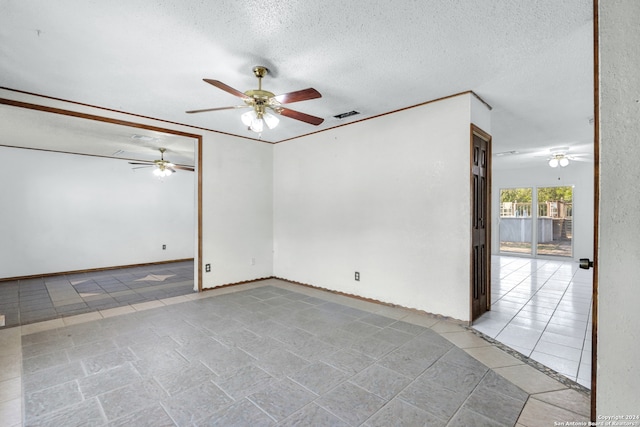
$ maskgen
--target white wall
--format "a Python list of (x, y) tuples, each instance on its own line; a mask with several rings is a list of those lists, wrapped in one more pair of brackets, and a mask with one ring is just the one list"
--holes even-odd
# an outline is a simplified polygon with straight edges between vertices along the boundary
[(225, 135), (207, 132), (203, 142), (203, 264), (211, 263), (212, 272), (203, 274), (203, 287), (207, 288), (227, 284), (273, 276), (273, 145)]
[[(274, 276), (465, 320), (469, 318), (470, 186), (469, 156), (471, 110), (478, 105), (466, 94), (452, 98), (316, 134), (276, 145), (274, 153)], [(360, 281), (353, 280), (356, 270), (362, 275)], [(477, 123), (489, 132), (489, 123)]]
[(637, 46), (640, 39), (640, 3), (635, 0), (622, 0), (615, 2), (599, 1), (600, 105), (600, 179), (598, 277), (599, 284), (598, 299), (599, 308), (597, 356), (598, 360), (596, 402), (597, 416), (640, 415), (640, 365), (637, 358), (640, 352), (640, 203), (638, 188), (640, 177), (640, 53)]
[(573, 186), (573, 210), (574, 214), (573, 223), (574, 259), (587, 258), (593, 258), (594, 192), (594, 169), (593, 164), (573, 162), (565, 168), (552, 168), (547, 165), (545, 160), (541, 158), (541, 166), (534, 168), (504, 169), (493, 168), (492, 175), (492, 254), (499, 254), (499, 241), (500, 189), (520, 187)]
[(2, 209), (0, 225), (0, 277), (14, 277), (189, 258), (194, 256), (194, 212), (195, 182), (193, 173), (183, 172), (161, 181), (153, 176), (150, 169), (139, 169), (134, 173), (127, 161), (13, 148), (0, 147), (1, 168), (0, 173)]

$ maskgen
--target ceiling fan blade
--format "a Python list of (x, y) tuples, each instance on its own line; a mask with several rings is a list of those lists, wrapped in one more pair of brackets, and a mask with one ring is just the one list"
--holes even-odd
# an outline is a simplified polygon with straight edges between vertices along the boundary
[(133, 170), (144, 168), (152, 167), (154, 165), (144, 165), (146, 166), (141, 166), (130, 168)]
[(206, 82), (218, 88), (242, 99), (252, 99), (244, 93), (225, 84), (217, 80), (209, 79), (202, 79)]
[(322, 95), (316, 90), (312, 88), (309, 88), (301, 90), (275, 96), (274, 99), (281, 104), (286, 104), (296, 102), (312, 99), (320, 98)]
[(186, 111), (186, 113), (192, 114), (193, 113), (197, 113), (215, 111), (226, 110), (235, 109), (246, 108), (251, 107), (248, 105), (244, 105), (240, 106), (236, 106), (222, 107), (205, 109), (193, 110)]
[(153, 166), (154, 164), (154, 162), (128, 162), (129, 164), (136, 165), (140, 165)]
[(188, 171), (194, 171), (194, 167), (182, 166), (178, 165), (174, 165), (173, 168), (176, 169)]
[(316, 126), (321, 124), (325, 119), (297, 111), (286, 108), (279, 108), (277, 111), (282, 115), (287, 117), (308, 123)]

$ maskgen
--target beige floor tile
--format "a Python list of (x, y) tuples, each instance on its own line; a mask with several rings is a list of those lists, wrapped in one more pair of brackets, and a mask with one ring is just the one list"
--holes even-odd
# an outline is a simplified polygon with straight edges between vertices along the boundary
[(64, 317), (63, 319), (65, 326), (68, 326), (91, 321), (96, 320), (102, 319), (100, 312), (93, 312), (91, 313), (87, 313), (68, 317)]
[(398, 320), (403, 319), (408, 315), (408, 311), (406, 309), (398, 307), (384, 306), (377, 304), (371, 303), (367, 303), (372, 305), (367, 311), (375, 312), (375, 314), (391, 318)]
[(484, 346), (482, 347), (466, 348), (465, 351), (479, 361), (490, 368), (495, 368), (525, 364), (522, 361), (510, 355), (504, 351), (494, 346)]
[(171, 305), (190, 301), (186, 296), (180, 295), (182, 296), (179, 296), (167, 298), (160, 300), (164, 305)]
[(100, 314), (101, 314), (103, 318), (105, 318), (122, 315), (125, 314), (132, 313), (136, 311), (133, 307), (132, 307), (128, 305), (127, 306), (117, 307), (109, 309), (101, 310), (100, 309)]
[(476, 347), (491, 346), (489, 342), (468, 331), (463, 331), (459, 332), (448, 332), (440, 333), (442, 336), (450, 341), (460, 348), (464, 348), (463, 349)]
[(11, 328), (0, 330), (0, 357), (5, 356), (16, 354), (21, 354), (21, 334), (20, 327), (15, 327)]
[(23, 336), (35, 333), (54, 329), (66, 326), (62, 318), (58, 318), (52, 320), (30, 324), (21, 326), (21, 333)]
[(250, 284), (240, 284), (242, 285), (229, 286), (217, 288), (211, 288), (203, 289), (203, 292), (196, 293), (183, 295), (191, 300), (195, 300), (212, 297), (219, 295), (222, 295), (250, 289), (257, 287)]
[(21, 398), (22, 394), (21, 395), (22, 389), (21, 377), (18, 377), (0, 382), (0, 402), (4, 402), (12, 400)]
[(401, 320), (409, 323), (421, 326), (430, 328), (441, 320), (434, 316), (427, 314), (414, 313), (410, 313), (405, 317)]
[(589, 396), (571, 389), (557, 391), (537, 394), (531, 396), (531, 398), (542, 401), (586, 417), (590, 417), (590, 412), (591, 400)]
[(19, 353), (9, 354), (0, 356), (0, 381), (4, 381), (16, 378), (20, 378), (22, 369), (22, 356), (21, 351)]
[(528, 365), (519, 365), (506, 367), (496, 368), (493, 370), (514, 384), (530, 394), (540, 393), (565, 389), (568, 388), (561, 383), (553, 379), (534, 368)]
[(527, 402), (517, 422), (523, 426), (530, 427), (548, 426), (561, 425), (553, 423), (581, 422), (589, 422), (589, 417), (582, 416), (547, 403), (534, 399), (530, 398)]
[(444, 320), (440, 320), (431, 327), (431, 329), (438, 333), (455, 332), (461, 332), (466, 330), (457, 322)]
[(20, 426), (22, 423), (22, 402), (21, 398), (17, 398), (6, 402), (0, 402), (0, 420), (2, 420), (2, 425), (7, 427)]
[(155, 300), (157, 301), (150, 301), (141, 303), (133, 304), (130, 306), (135, 309), (133, 310), (140, 311), (156, 308), (163, 307), (165, 306), (161, 301)]

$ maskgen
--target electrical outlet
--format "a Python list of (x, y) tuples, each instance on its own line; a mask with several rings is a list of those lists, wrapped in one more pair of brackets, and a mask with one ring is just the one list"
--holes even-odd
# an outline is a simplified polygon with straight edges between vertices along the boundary
[(360, 274), (359, 272), (355, 272), (355, 279), (356, 281), (360, 281)]
[(206, 264), (205, 267), (205, 272), (211, 272), (211, 264)]
[(162, 250), (166, 250), (166, 244), (163, 244), (162, 246)]
[(256, 260), (255, 258), (251, 258), (251, 265), (255, 265), (256, 264)]

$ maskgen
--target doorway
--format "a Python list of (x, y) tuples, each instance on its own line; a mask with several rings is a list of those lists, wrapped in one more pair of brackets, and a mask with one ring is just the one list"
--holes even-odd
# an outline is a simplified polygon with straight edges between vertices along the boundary
[[(202, 247), (201, 235), (202, 225), (201, 205), (202, 193), (201, 184), (202, 136), (181, 131), (80, 112), (0, 98), (0, 108), (3, 114), (12, 117), (10, 129), (5, 129), (4, 140), (12, 143), (1, 148), (17, 152), (30, 158), (18, 164), (36, 165), (32, 160), (36, 155), (40, 164), (49, 165), (48, 157), (58, 156), (75, 168), (76, 175), (63, 167), (64, 174), (55, 173), (55, 178), (82, 185), (90, 196), (84, 203), (77, 203), (82, 200), (65, 185), (55, 187), (70, 200), (76, 202), (73, 206), (77, 218), (81, 213), (86, 222), (77, 222), (61, 208), (55, 210), (58, 214), (51, 232), (69, 235), (71, 227), (86, 225), (83, 233), (75, 233), (85, 239), (106, 242), (114, 246), (99, 245), (88, 260), (87, 253), (82, 251), (82, 241), (56, 238), (42, 239), (40, 234), (31, 231), (29, 258), (44, 259), (48, 264), (28, 262), (23, 252), (12, 250), (13, 269), (6, 274), (7, 278), (33, 276), (55, 272), (80, 271), (194, 258), (194, 287), (201, 291), (202, 273), (200, 266)], [(131, 228), (137, 233), (153, 224), (145, 210), (122, 209), (113, 202), (123, 200), (129, 203), (146, 203), (145, 208), (158, 202), (159, 208), (148, 210), (166, 215), (166, 198), (159, 197), (146, 199), (141, 196), (153, 196), (154, 192), (134, 191), (142, 187), (123, 184), (125, 180), (131, 181), (132, 172), (127, 160), (150, 160), (128, 157), (116, 158), (123, 150), (105, 153), (92, 151), (96, 148), (119, 144), (144, 148), (142, 143), (134, 142), (147, 139), (156, 144), (171, 148), (176, 152), (187, 152), (196, 169), (195, 178), (185, 174), (177, 176), (187, 188), (193, 188), (195, 195), (185, 193), (186, 200), (177, 206), (188, 206), (196, 228), (195, 237), (191, 227), (181, 234), (182, 229), (174, 227), (160, 237), (175, 238), (176, 248), (169, 246), (171, 252), (166, 252), (165, 240), (148, 242), (161, 235), (156, 231), (168, 222), (159, 214), (154, 221), (161, 226), (153, 229), (154, 233), (144, 232), (140, 240), (144, 246), (143, 259), (130, 257), (122, 251), (110, 250), (117, 245), (132, 239)], [(109, 239), (100, 238), (107, 226), (96, 227), (89, 221), (96, 220), (81, 209), (86, 206), (93, 208), (99, 201), (114, 211), (101, 211), (102, 217), (108, 218)], [(67, 209), (46, 187), (35, 186), (48, 197), (33, 198), (33, 192), (13, 192), (21, 197), (25, 194), (37, 202), (46, 203), (46, 209), (31, 208), (38, 215), (51, 211), (52, 202)], [(37, 169), (30, 175), (21, 168), (17, 171), (38, 183), (50, 183), (44, 174), (49, 168)], [(45, 252), (49, 241), (66, 243), (66, 253), (58, 247), (44, 257), (39, 254)], [(81, 264), (67, 253), (82, 253)], [(82, 162), (77, 161), (78, 156), (84, 156)], [(125, 170), (128, 174), (120, 174), (119, 169)], [(57, 157), (55, 165), (61, 168)], [(189, 221), (182, 222), (176, 221), (179, 226)], [(149, 182), (155, 179), (150, 173)], [(89, 176), (98, 178), (89, 181)], [(99, 193), (95, 186), (104, 191)], [(47, 218), (54, 218), (50, 212)], [(19, 126), (24, 122), (30, 125)], [(134, 226), (132, 217), (137, 220)]]

